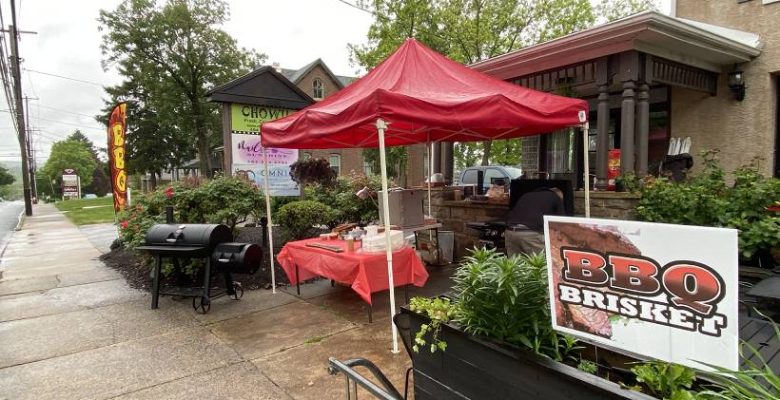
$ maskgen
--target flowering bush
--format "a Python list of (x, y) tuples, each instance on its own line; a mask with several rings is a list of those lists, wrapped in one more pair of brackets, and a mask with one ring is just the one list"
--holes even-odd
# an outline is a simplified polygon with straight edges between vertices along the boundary
[(119, 225), (119, 236), (122, 243), (129, 248), (134, 248), (144, 244), (146, 232), (156, 223), (164, 222), (164, 217), (157, 215), (151, 215), (142, 204), (139, 203), (126, 209), (119, 213), (118, 217)]
[(236, 178), (219, 177), (204, 181), (192, 180), (177, 182), (137, 198), (135, 205), (119, 214), (120, 237), (125, 246), (133, 248), (143, 244), (146, 232), (153, 224), (164, 222), (165, 206), (174, 206), (174, 221), (184, 223), (220, 223), (228, 225), (232, 229), (250, 216), (259, 217), (264, 211), (264, 203), (262, 194), (254, 184)]

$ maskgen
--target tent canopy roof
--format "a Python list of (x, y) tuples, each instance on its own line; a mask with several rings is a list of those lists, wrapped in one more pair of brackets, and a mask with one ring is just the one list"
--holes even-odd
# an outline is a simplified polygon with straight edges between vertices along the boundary
[(378, 147), (376, 121), (381, 118), (388, 123), (385, 141), (388, 146), (406, 145), (431, 141), (475, 141), (511, 138), (546, 133), (585, 122), (588, 108), (586, 101), (539, 92), (493, 78), (450, 60), (413, 39), (408, 39), (399, 49), (365, 76), (344, 89), (322, 101), (282, 119), (264, 123), (261, 130), (263, 145), (269, 147), (317, 149), (321, 148)]

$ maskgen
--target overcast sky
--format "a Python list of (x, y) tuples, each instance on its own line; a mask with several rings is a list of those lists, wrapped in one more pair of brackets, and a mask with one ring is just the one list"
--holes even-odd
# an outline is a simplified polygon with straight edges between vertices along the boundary
[[(102, 107), (104, 94), (101, 85), (112, 85), (120, 82), (120, 78), (113, 70), (103, 71), (101, 67), (100, 38), (97, 20), (100, 9), (113, 9), (121, 2), (117, 0), (17, 0), (17, 17), (20, 30), (37, 32), (37, 34), (21, 34), (20, 55), (23, 59), (22, 83), (24, 95), (29, 97), (31, 126), (34, 130), (36, 157), (40, 166), (44, 164), (52, 142), (63, 139), (76, 129), (80, 129), (99, 146), (104, 146), (105, 130), (93, 117)], [(279, 62), (284, 68), (299, 68), (317, 58), (322, 58), (335, 74), (354, 75), (359, 69), (349, 64), (348, 43), (363, 43), (372, 20), (371, 15), (351, 7), (338, 0), (229, 0), (231, 7), (231, 19), (224, 28), (238, 41), (240, 46), (254, 49), (268, 55), (268, 63)], [(0, 96), (0, 162), (18, 160), (19, 148), (10, 114), (4, 96)], [(9, 0), (0, 0), (5, 28), (11, 24)], [(667, 11), (669, 0), (662, 0), (666, 5), (662, 11)], [(47, 74), (59, 75), (72, 80), (52, 76)]]

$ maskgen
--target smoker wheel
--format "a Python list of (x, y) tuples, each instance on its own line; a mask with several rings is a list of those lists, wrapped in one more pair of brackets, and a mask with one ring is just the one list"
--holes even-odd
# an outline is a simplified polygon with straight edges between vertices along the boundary
[(244, 290), (240, 282), (233, 282), (233, 289), (234, 293), (232, 294), (235, 300), (238, 300), (242, 298), (244, 294)]
[(210, 308), (210, 300), (201, 296), (193, 297), (193, 303), (192, 305), (196, 312), (201, 314), (205, 314), (209, 312)]

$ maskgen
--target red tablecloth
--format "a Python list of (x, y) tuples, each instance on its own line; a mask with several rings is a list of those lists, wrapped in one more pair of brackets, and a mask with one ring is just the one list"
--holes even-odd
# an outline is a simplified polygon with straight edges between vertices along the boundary
[[(367, 303), (371, 304), (371, 294), (389, 289), (387, 269), (387, 261), (385, 252), (376, 253), (362, 252), (361, 251), (336, 253), (323, 249), (305, 246), (310, 243), (318, 243), (340, 247), (346, 250), (346, 242), (339, 240), (324, 240), (315, 238), (285, 243), (277, 258), (292, 285), (297, 283), (295, 271), (296, 264), (299, 268), (299, 280), (305, 280), (318, 276), (322, 276), (348, 285), (364, 299)], [(409, 246), (393, 252), (394, 285), (399, 286), (413, 284), (419, 287), (424, 285), (428, 278), (428, 274), (415, 250)]]

